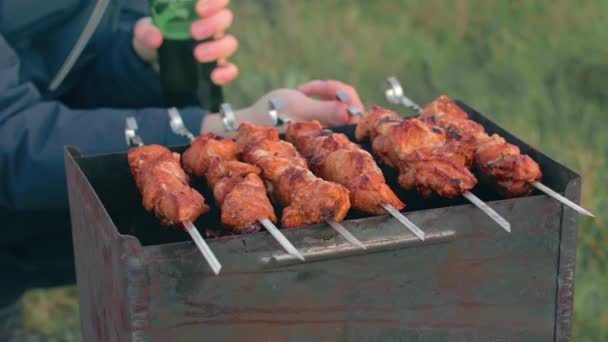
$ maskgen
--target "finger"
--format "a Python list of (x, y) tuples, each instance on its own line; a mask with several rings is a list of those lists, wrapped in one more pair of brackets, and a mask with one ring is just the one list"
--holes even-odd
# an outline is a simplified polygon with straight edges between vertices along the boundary
[(214, 61), (219, 59), (226, 58), (230, 56), (237, 50), (238, 46), (238, 41), (234, 36), (230, 35), (226, 35), (220, 39), (215, 41), (208, 42), (197, 45), (194, 51), (194, 54), (197, 60), (201, 63), (205, 63)]
[(134, 31), (135, 31), (134, 37), (137, 44), (142, 48), (150, 50), (156, 50), (161, 46), (163, 39), (161, 31), (156, 27), (152, 23), (150, 18), (146, 17), (141, 19), (137, 21)]
[(309, 96), (322, 96), (320, 95), (326, 93), (327, 89), (327, 82), (322, 80), (313, 80), (299, 86), (298, 90)]
[(364, 111), (364, 107), (355, 89), (351, 86), (335, 80), (313, 80), (302, 85), (297, 89), (309, 96), (318, 96), (322, 99), (327, 100), (335, 100), (338, 91), (343, 91), (348, 95), (350, 100), (346, 103), (350, 106), (355, 106)]
[(231, 63), (226, 63), (219, 66), (212, 71), (211, 75), (211, 79), (215, 84), (220, 85), (225, 85), (233, 81), (238, 75), (239, 70), (237, 66)]
[[(333, 126), (344, 125), (348, 123), (350, 118), (343, 105), (337, 101), (331, 101), (317, 100), (307, 97), (305, 97), (297, 102), (297, 107), (292, 110), (295, 112), (299, 112), (298, 119), (302, 121), (317, 120), (321, 122), (325, 126)], [(303, 108), (305, 111), (301, 112)]]
[(231, 11), (227, 9), (224, 9), (209, 17), (195, 21), (191, 27), (191, 33), (193, 38), (197, 40), (203, 40), (214, 36), (216, 33), (223, 32), (228, 29), (231, 25), (233, 21), (233, 15)]
[(227, 7), (229, 0), (199, 0), (196, 6), (196, 10), (199, 16), (203, 17), (207, 17), (212, 15)]

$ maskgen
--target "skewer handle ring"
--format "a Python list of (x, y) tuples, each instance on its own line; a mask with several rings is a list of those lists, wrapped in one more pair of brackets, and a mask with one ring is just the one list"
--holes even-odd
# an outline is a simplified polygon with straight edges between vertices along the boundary
[(401, 104), (407, 108), (413, 109), (418, 112), (422, 112), (422, 108), (410, 99), (404, 95), (403, 89), (400, 83), (396, 77), (390, 76), (392, 77), (387, 78), (387, 88), (385, 92), (386, 99), (391, 103), (396, 104)]
[(279, 114), (282, 107), (282, 102), (278, 99), (274, 98), (269, 100), (269, 106), (268, 115), (270, 116), (272, 123), (273, 126), (276, 127), (287, 124), (291, 123), (292, 121), (291, 119), (282, 117)]
[(234, 131), (237, 129), (236, 126), (236, 119), (235, 114), (230, 104), (226, 103), (224, 103), (223, 105), (222, 103), (220, 110), (220, 114), (222, 118), (222, 123), (225, 131), (229, 132), (230, 131)]
[(140, 147), (144, 145), (142, 140), (137, 134), (138, 127), (136, 119), (131, 116), (126, 118), (126, 122), (125, 133), (126, 144), (129, 146), (136, 147), (134, 146)]
[(177, 108), (173, 107), (168, 109), (168, 113), (170, 126), (173, 132), (178, 135), (182, 136), (186, 138), (191, 142), (195, 139), (194, 135), (189, 131), (185, 125), (181, 116)]

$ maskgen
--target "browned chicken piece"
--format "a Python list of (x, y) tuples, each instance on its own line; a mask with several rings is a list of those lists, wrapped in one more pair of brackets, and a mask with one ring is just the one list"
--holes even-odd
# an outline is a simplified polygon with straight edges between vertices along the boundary
[(447, 158), (432, 153), (428, 154), (422, 151), (416, 151), (407, 157), (401, 164), (399, 168), (400, 172), (398, 180), (400, 185), (407, 190), (416, 190), (424, 197), (429, 197), (433, 192), (445, 198), (452, 198), (472, 189), (477, 184), (477, 180), (469, 170), (461, 164)]
[(239, 151), (243, 159), (260, 167), (264, 177), (270, 185), (269, 190), (272, 197), (283, 206), (282, 226), (287, 228), (319, 223), (332, 219), (339, 221), (343, 220), (350, 208), (349, 191), (341, 185), (317, 178), (307, 167), (306, 162), (291, 144), (278, 139), (278, 133), (275, 129), (246, 123), (240, 125), (236, 140), (239, 144)]
[(447, 134), (450, 139), (457, 140), (476, 138), (484, 139), (487, 135), (483, 126), (469, 119), (468, 114), (463, 110), (450, 98), (444, 95), (442, 95), (424, 108), (421, 115), (421, 119), (439, 126), (445, 129)]
[(542, 180), (542, 173), (538, 164), (527, 155), (522, 155), (518, 147), (508, 143), (497, 135), (489, 136), (481, 125), (469, 119), (468, 114), (463, 110), (449, 97), (442, 95), (424, 108), (422, 117), (445, 129), (450, 139), (458, 141), (475, 149), (474, 163), (482, 178), (496, 183), (500, 191), (509, 197), (521, 196), (529, 193), (532, 189), (531, 182)]
[(340, 149), (328, 155), (319, 171), (319, 175), (325, 178), (347, 186), (351, 195), (350, 199), (353, 207), (361, 211), (377, 215), (383, 215), (387, 212), (382, 208), (382, 204), (390, 205), (399, 210), (405, 209), (405, 205), (387, 185), (383, 174), (370, 154), (362, 150), (356, 150)]
[(361, 141), (368, 137), (372, 141), (376, 138), (375, 126), (383, 123), (389, 121), (394, 121), (398, 122), (402, 121), (401, 116), (395, 112), (380, 106), (372, 106), (366, 113), (366, 115), (361, 118), (356, 127), (355, 133), (355, 137), (357, 141)]
[[(372, 128), (369, 132), (372, 143), (372, 149), (375, 155), (384, 163), (400, 171), (399, 183), (405, 190), (417, 190), (423, 197), (428, 197), (432, 193), (436, 193), (440, 196), (449, 198), (457, 196), (473, 188), (478, 181), (467, 168), (474, 158), (474, 149), (469, 145), (464, 145), (457, 141), (448, 142), (446, 134), (442, 128), (423, 120), (398, 118), (394, 115), (384, 116), (378, 113), (386, 113), (386, 111), (373, 110), (361, 119), (360, 123)], [(379, 122), (373, 122), (372, 117), (378, 118)]]
[(246, 145), (248, 145), (256, 141), (263, 140), (276, 141), (280, 141), (279, 134), (277, 130), (271, 127), (259, 126), (248, 122), (244, 122), (239, 126), (238, 130), (240, 134), (235, 138), (236, 142), (238, 151), (243, 151)]
[(323, 162), (329, 154), (344, 148), (357, 149), (359, 147), (350, 141), (346, 135), (330, 131), (332, 130), (324, 129), (319, 121), (313, 120), (314, 121), (290, 123), (287, 127), (286, 132), (286, 140), (292, 143), (307, 160), (318, 159), (317, 165)]
[(282, 223), (284, 227), (296, 227), (300, 226), (320, 223), (332, 219), (340, 222), (346, 217), (351, 205), (348, 190), (341, 185), (316, 178), (298, 191), (294, 191), (291, 195), (290, 201), (290, 205), (283, 209)]
[(214, 159), (209, 163), (209, 167), (205, 175), (208, 184), (211, 189), (214, 189), (217, 183), (224, 178), (234, 178), (239, 179), (243, 178), (249, 174), (253, 174), (257, 176), (261, 175), (261, 170), (255, 166), (235, 160), (228, 160)]
[(184, 153), (182, 157), (182, 161), (185, 171), (199, 177), (204, 177), (209, 165), (214, 159), (225, 160), (237, 160), (237, 147), (233, 140), (225, 139), (221, 139), (213, 133), (209, 133), (198, 136), (193, 142), (190, 147)]
[(449, 141), (443, 145), (430, 147), (426, 147), (416, 150), (416, 152), (426, 155), (433, 155), (440, 158), (448, 160), (458, 165), (462, 165), (470, 169), (472, 166), (474, 161), (476, 148), (474, 144), (466, 144), (459, 141)]
[(479, 145), (476, 151), (475, 158), (476, 165), (482, 175), (488, 179), (496, 181), (505, 194), (510, 197), (529, 193), (532, 189), (531, 183), (542, 179), (542, 173), (538, 164), (531, 158), (527, 155), (522, 155), (518, 147), (508, 143), (498, 135), (493, 135), (488, 139)]
[(317, 145), (308, 141), (318, 138), (322, 139), (335, 133), (331, 131), (323, 128), (321, 124), (316, 120), (313, 121), (305, 122), (296, 122), (288, 124), (285, 134), (286, 140), (293, 144), (304, 157), (308, 159), (314, 156), (314, 150), (303, 149), (300, 147), (306, 147), (310, 146), (313, 148)]
[(128, 154), (128, 162), (136, 184), (142, 195), (142, 202), (145, 209), (155, 213), (164, 225), (172, 225), (187, 221), (194, 221), (200, 216), (209, 211), (209, 207), (205, 203), (203, 196), (189, 186), (189, 178), (180, 165), (180, 155), (160, 145), (149, 145), (131, 149)]
[[(333, 134), (329, 136), (320, 136), (309, 142), (309, 144), (306, 148), (310, 149), (313, 153), (309, 160), (312, 169), (316, 172), (322, 173), (327, 176), (330, 176), (325, 170), (329, 156), (341, 149), (356, 150), (360, 150), (359, 147), (351, 143), (346, 135), (342, 134)], [(368, 154), (370, 153), (362, 150), (361, 155)], [(361, 162), (364, 159), (357, 159)]]
[(184, 154), (183, 162), (187, 171), (192, 174), (205, 177), (208, 185), (213, 191), (216, 202), (221, 209), (221, 221), (224, 226), (235, 233), (248, 233), (261, 229), (260, 219), (266, 218), (273, 222), (277, 221), (276, 215), (268, 197), (263, 183), (259, 176), (261, 171), (258, 167), (238, 161), (237, 156), (237, 145), (234, 141), (220, 138), (211, 132), (198, 137)]
[(376, 130), (378, 134), (372, 143), (373, 151), (386, 165), (397, 168), (400, 163), (406, 156), (421, 148), (435, 148), (444, 145), (446, 142), (445, 132), (439, 128), (428, 124), (417, 119), (410, 119), (397, 122), (387, 122), (379, 125)]
[(262, 152), (264, 151), (259, 151), (263, 157), (259, 158), (256, 164), (262, 171), (262, 175), (264, 179), (267, 179), (272, 181), (277, 179), (278, 174), (282, 172), (284, 167), (296, 166), (303, 169), (309, 169), (304, 158), (298, 157), (284, 158), (272, 156), (271, 154), (266, 154)]
[(265, 178), (273, 184), (269, 191), (276, 200), (283, 206), (288, 206), (291, 202), (291, 195), (316, 179), (313, 173), (305, 167), (294, 164), (291, 159), (271, 156), (261, 160), (259, 165), (263, 170), (263, 174)]
[(399, 210), (404, 208), (405, 204), (399, 200), (386, 183), (383, 175), (373, 158), (369, 153), (350, 141), (344, 134), (338, 134), (324, 129), (318, 121), (291, 123), (287, 128), (286, 135), (287, 140), (295, 144), (299, 151), (308, 159), (309, 163), (316, 174), (324, 179), (344, 185), (349, 190), (351, 203), (353, 208), (365, 212), (378, 215), (386, 214), (386, 211), (382, 208), (381, 204), (389, 204)]
[(138, 187), (142, 186), (141, 182), (143, 179), (140, 175), (143, 171), (148, 169), (152, 163), (151, 162), (161, 156), (166, 157), (168, 155), (173, 158), (172, 152), (163, 146), (151, 144), (152, 145), (147, 145), (140, 148), (134, 148), (130, 150), (127, 156), (130, 170)]
[(279, 140), (278, 141), (266, 140), (258, 140), (244, 146), (241, 152), (241, 159), (247, 163), (255, 164), (264, 157), (273, 156), (283, 158), (292, 158), (301, 157), (293, 145), (287, 142)]
[(309, 162), (315, 159), (321, 161), (325, 159), (326, 155), (321, 154), (331, 152), (346, 146), (354, 145), (345, 134), (335, 133), (328, 129), (324, 129), (319, 121), (313, 120), (314, 121), (292, 123), (288, 125), (286, 132), (286, 139), (294, 145), (304, 158), (308, 159)]
[(227, 177), (220, 180), (216, 185), (214, 189), (214, 196), (221, 207), (221, 220), (230, 230), (243, 234), (260, 230), (259, 221), (263, 219), (268, 219), (273, 222), (277, 221), (273, 208), (266, 194), (266, 189), (263, 182), (260, 177), (253, 173), (249, 173), (243, 177)]
[(468, 114), (457, 105), (452, 99), (445, 95), (441, 95), (436, 99), (424, 108), (423, 108), (421, 116), (426, 117), (435, 116), (437, 120), (443, 120), (450, 121), (450, 119), (460, 119), (465, 120), (469, 119)]

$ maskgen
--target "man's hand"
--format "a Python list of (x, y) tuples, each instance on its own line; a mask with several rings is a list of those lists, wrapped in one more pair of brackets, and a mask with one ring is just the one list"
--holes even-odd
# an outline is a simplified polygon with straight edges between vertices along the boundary
[[(218, 61), (218, 66), (211, 74), (212, 81), (218, 85), (228, 84), (238, 76), (238, 66), (225, 61), (238, 49), (238, 40), (230, 34), (224, 35), (225, 30), (229, 28), (232, 23), (233, 17), (232, 12), (227, 7), (229, 0), (201, 0), (197, 3), (196, 10), (201, 18), (192, 24), (191, 31), (193, 39), (200, 40), (214, 38), (214, 40), (197, 45), (193, 52), (194, 57), (201, 63)], [(153, 25), (150, 18), (146, 17), (141, 19), (136, 23), (133, 44), (135, 50), (139, 56), (156, 70), (159, 70), (157, 55), (157, 50), (162, 44), (163, 38), (160, 30)]]
[[(308, 96), (317, 96), (322, 100), (317, 104), (324, 107), (331, 106), (331, 108), (326, 108), (325, 113), (334, 113), (324, 116), (328, 119), (327, 124), (331, 125), (332, 120), (337, 120), (338, 124), (354, 123), (358, 122), (358, 116), (350, 116), (347, 111), (347, 108), (353, 106), (364, 112), (365, 109), (356, 90), (351, 86), (338, 81), (332, 80), (320, 81), (322, 80), (314, 80), (301, 85), (298, 89), (299, 91)], [(344, 103), (336, 101), (336, 96), (339, 91), (345, 92), (349, 97), (349, 102)]]
[[(289, 118), (296, 122), (316, 120), (320, 121), (323, 126), (327, 127), (343, 125), (358, 122), (358, 117), (349, 115), (347, 111), (348, 107), (354, 106), (360, 109), (365, 110), (356, 91), (353, 87), (338, 81), (329, 80), (327, 81), (311, 81), (300, 86), (298, 90), (290, 89), (280, 89), (274, 90), (264, 95), (253, 106), (236, 111), (237, 125), (246, 121), (262, 125), (271, 125), (271, 120), (267, 113), (270, 99), (279, 99), (283, 105), (280, 111), (282, 117)], [(215, 131), (222, 132), (223, 128), (218, 114), (204, 116), (201, 132)], [(349, 103), (342, 103), (336, 99), (336, 93), (341, 90), (345, 92), (351, 97)], [(318, 95), (319, 99), (311, 98)]]

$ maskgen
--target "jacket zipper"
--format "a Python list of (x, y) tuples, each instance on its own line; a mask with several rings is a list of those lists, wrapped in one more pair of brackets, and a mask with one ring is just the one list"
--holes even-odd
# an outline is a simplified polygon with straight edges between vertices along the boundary
[(67, 76), (93, 35), (102, 19), (109, 4), (110, 0), (98, 0), (92, 13), (85, 27), (81, 33), (76, 43), (61, 67), (49, 85), (48, 90), (52, 91), (56, 90)]

